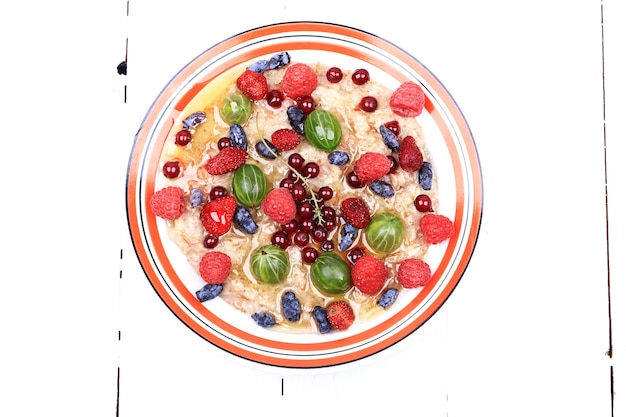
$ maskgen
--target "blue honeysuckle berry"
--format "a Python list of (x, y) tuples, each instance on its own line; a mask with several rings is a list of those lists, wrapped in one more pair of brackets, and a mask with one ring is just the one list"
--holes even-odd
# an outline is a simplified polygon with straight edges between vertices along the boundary
[(381, 307), (385, 309), (393, 303), (397, 298), (398, 294), (398, 290), (394, 288), (387, 288), (383, 293), (377, 302), (377, 304)]
[(350, 159), (349, 154), (343, 151), (333, 151), (328, 154), (328, 161), (330, 164), (339, 166), (346, 165), (349, 161)]
[(192, 188), (190, 192), (190, 198), (189, 196), (190, 203), (192, 207), (196, 207), (202, 202), (203, 198), (203, 194), (201, 190), (197, 188)]
[(255, 313), (251, 315), (252, 319), (260, 326), (265, 328), (274, 326), (276, 323), (276, 321), (274, 317), (268, 313)]

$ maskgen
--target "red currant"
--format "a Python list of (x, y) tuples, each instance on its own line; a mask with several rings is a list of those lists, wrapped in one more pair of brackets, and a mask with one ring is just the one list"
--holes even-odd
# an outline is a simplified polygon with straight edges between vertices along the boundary
[(223, 137), (219, 139), (217, 143), (218, 149), (221, 150), (227, 147), (231, 146), (230, 138), (226, 137)]
[(321, 226), (318, 226), (314, 228), (312, 235), (312, 239), (317, 242), (321, 243), (326, 240), (328, 233), (327, 229)]
[(310, 114), (315, 108), (315, 102), (313, 98), (309, 95), (304, 95), (306, 96), (301, 96), (296, 99), (296, 106), (306, 115)]
[(320, 171), (320, 168), (318, 164), (314, 162), (310, 162), (306, 164), (305, 164), (302, 169), (302, 175), (309, 178), (315, 178), (319, 175)]
[(219, 237), (212, 235), (208, 235), (204, 237), (203, 243), (204, 247), (208, 249), (212, 249), (216, 247), (219, 241)]
[(289, 222), (285, 224), (281, 225), (281, 230), (289, 234), (294, 232), (298, 230), (299, 226), (298, 222), (294, 219)]
[(397, 136), (401, 135), (400, 134), (401, 129), (400, 128), (399, 122), (395, 120), (394, 120), (384, 123), (385, 128), (386, 127), (393, 133)]
[(334, 244), (332, 240), (324, 240), (321, 244), (320, 246), (322, 251), (329, 252), (333, 250), (334, 248)]
[(175, 141), (176, 145), (183, 146), (185, 146), (191, 142), (192, 138), (191, 133), (186, 130), (182, 130), (177, 133), (175, 137)]
[(269, 106), (273, 108), (280, 108), (284, 99), (284, 95), (281, 91), (276, 89), (273, 89), (268, 92), (266, 96), (266, 100)]
[(337, 67), (332, 67), (327, 71), (326, 76), (327, 80), (332, 83), (337, 83), (341, 81), (343, 77), (343, 73), (341, 69)]
[(293, 241), (297, 246), (302, 247), (306, 246), (309, 242), (309, 235), (307, 231), (301, 230), (297, 232), (296, 232), (293, 237)]
[(364, 250), (360, 247), (355, 247), (349, 251), (347, 255), (348, 259), (352, 264), (356, 263), (357, 260), (365, 255), (365, 254)]
[(176, 178), (180, 175), (181, 171), (180, 163), (177, 161), (169, 161), (164, 164), (163, 169), (164, 176), (171, 179)]
[(326, 219), (324, 222), (324, 226), (326, 230), (330, 232), (330, 231), (334, 230), (337, 226), (336, 219), (332, 218), (334, 219)]
[(357, 85), (362, 85), (368, 82), (370, 78), (369, 73), (366, 69), (357, 69), (352, 75), (352, 81)]
[(352, 171), (347, 174), (346, 179), (347, 182), (350, 187), (355, 188), (363, 188), (365, 185), (365, 183), (359, 179), (355, 172), (353, 171)]
[(279, 185), (280, 185), (281, 188), (286, 188), (291, 191), (293, 189), (294, 185), (294, 181), (290, 178), (285, 178), (281, 180)]
[(425, 194), (421, 194), (416, 197), (416, 199), (415, 197), (414, 204), (416, 208), (419, 212), (431, 212), (432, 210), (432, 202), (429, 196)]
[(312, 217), (314, 211), (314, 207), (312, 203), (306, 201), (301, 203), (298, 207), (298, 214), (303, 218), (308, 218)]
[(336, 211), (333, 207), (325, 206), (321, 208), (322, 218), (325, 220), (334, 220), (336, 216)]
[(318, 252), (315, 248), (311, 247), (306, 247), (302, 249), (302, 259), (304, 263), (310, 264), (316, 261), (318, 257)]
[(306, 188), (301, 184), (295, 184), (291, 190), (292, 195), (295, 201), (301, 201), (305, 199), (307, 195)]
[(388, 155), (388, 159), (390, 160), (390, 168), (389, 173), (391, 174), (396, 173), (399, 167), (399, 164), (395, 157), (391, 155)]
[(216, 200), (225, 196), (228, 195), (228, 191), (225, 187), (221, 186), (217, 185), (219, 186), (215, 186), (210, 190), (209, 195), (210, 200)]
[(378, 104), (376, 98), (371, 96), (367, 96), (362, 98), (359, 104), (359, 108), (364, 111), (367, 112), (374, 112), (377, 108)]
[(321, 199), (325, 201), (329, 200), (334, 196), (334, 192), (332, 188), (328, 186), (323, 186), (318, 190), (318, 194)]
[(311, 218), (305, 218), (300, 221), (300, 227), (301, 231), (310, 232), (315, 228), (315, 223), (313, 219)]
[(304, 159), (301, 154), (297, 153), (292, 153), (288, 158), (288, 164), (293, 168), (299, 171), (302, 167), (304, 163)]
[(286, 249), (289, 245), (289, 236), (286, 232), (282, 231), (277, 231), (272, 234), (271, 239), (271, 243), (274, 245), (283, 249)]

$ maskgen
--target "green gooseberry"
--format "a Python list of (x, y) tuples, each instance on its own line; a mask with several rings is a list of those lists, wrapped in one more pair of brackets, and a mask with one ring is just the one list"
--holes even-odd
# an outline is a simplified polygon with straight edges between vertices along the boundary
[(251, 114), (251, 100), (241, 92), (237, 91), (227, 95), (223, 100), (220, 109), (220, 113), (225, 122), (229, 124), (242, 124), (247, 121)]
[(375, 250), (382, 253), (389, 253), (394, 251), (399, 248), (404, 237), (404, 226), (400, 217), (392, 213), (385, 212), (376, 215), (372, 218), (365, 230), (365, 236), (368, 244)]
[(304, 128), (305, 136), (310, 143), (317, 149), (330, 152), (334, 150), (340, 143), (342, 133), (340, 124), (335, 115), (328, 111), (323, 109), (314, 109), (306, 118)]
[(288, 274), (290, 269), (290, 264), (288, 256), (286, 252), (280, 248), (273, 245), (269, 244), (260, 247), (255, 250), (251, 257), (250, 263), (251, 271), (254, 277), (260, 282), (268, 284), (276, 284), (284, 281)]
[(333, 252), (322, 252), (313, 264), (311, 268), (311, 280), (315, 287), (322, 292), (329, 295), (333, 295), (345, 293), (352, 285), (351, 276), (351, 271), (348, 265), (340, 256)]
[(244, 164), (235, 171), (233, 176), (232, 183), (233, 193), (238, 202), (243, 205), (251, 207), (260, 205), (263, 200), (269, 191), (269, 184), (263, 172), (257, 165), (251, 164)]

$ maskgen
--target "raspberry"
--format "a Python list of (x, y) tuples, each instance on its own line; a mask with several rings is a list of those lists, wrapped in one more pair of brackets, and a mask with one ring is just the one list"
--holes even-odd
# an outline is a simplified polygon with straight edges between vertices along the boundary
[(271, 142), (275, 147), (281, 151), (287, 151), (292, 150), (297, 147), (301, 143), (301, 139), (297, 132), (292, 129), (283, 128), (275, 131), (271, 136)]
[(202, 257), (199, 264), (199, 273), (203, 280), (210, 284), (223, 284), (230, 274), (232, 265), (230, 256), (221, 252), (215, 251), (205, 253)]
[(294, 100), (301, 96), (310, 95), (316, 89), (318, 82), (317, 75), (314, 70), (307, 65), (302, 63), (296, 63), (287, 68), (284, 75), (282, 83), (283, 91), (286, 95)]
[(356, 197), (350, 197), (341, 202), (341, 209), (342, 215), (346, 222), (357, 228), (362, 229), (368, 225), (371, 219), (369, 211), (369, 207), (363, 199)]
[(422, 153), (416, 143), (414, 137), (410, 136), (406, 136), (402, 142), (401, 145), (398, 157), (398, 161), (401, 168), (408, 172), (414, 172), (419, 170), (423, 164), (423, 157)]
[(170, 186), (157, 191), (150, 199), (150, 206), (154, 215), (169, 220), (174, 220), (180, 217), (183, 213), (185, 209), (185, 201), (183, 195), (183, 191), (180, 187)]
[(343, 300), (339, 300), (337, 301), (333, 301), (329, 303), (326, 309), (327, 317), (328, 321), (333, 329), (338, 330), (344, 330), (350, 327), (353, 323), (355, 319), (354, 311), (348, 302)]
[(383, 261), (371, 255), (365, 255), (357, 260), (352, 269), (352, 284), (363, 293), (369, 295), (375, 295), (382, 289), (388, 276), (388, 270)]
[(247, 69), (237, 78), (236, 83), (239, 90), (245, 95), (252, 100), (260, 100), (264, 98), (268, 91), (268, 87), (267, 80), (263, 74)]
[(200, 214), (200, 218), (204, 228), (210, 235), (219, 236), (223, 235), (229, 231), (231, 227), (233, 218), (237, 204), (235, 197), (231, 196), (226, 196), (215, 200), (212, 200), (205, 204)]
[(454, 235), (455, 231), (454, 225), (450, 219), (445, 216), (436, 214), (426, 214), (419, 220), (419, 226), (423, 234), (424, 240), (429, 244), (438, 244), (450, 238)]
[(261, 205), (263, 212), (274, 221), (280, 224), (287, 224), (296, 217), (297, 209), (295, 202), (290, 191), (286, 188), (280, 188), (272, 189), (266, 196)]
[(360, 181), (367, 182), (381, 178), (389, 172), (391, 165), (390, 161), (385, 154), (374, 152), (365, 152), (357, 161), (354, 167), (354, 171), (359, 179)]
[(392, 94), (389, 105), (394, 113), (404, 117), (415, 117), (422, 113), (425, 102), (425, 95), (421, 87), (414, 82), (408, 81), (400, 85)]
[(235, 171), (235, 170), (244, 165), (247, 159), (248, 155), (247, 151), (237, 146), (229, 146), (224, 148), (216, 155), (212, 158), (208, 160), (205, 166), (209, 174), (214, 175), (220, 175)]
[(399, 283), (405, 288), (414, 288), (425, 285), (431, 279), (431, 271), (429, 265), (421, 259), (411, 258), (407, 258), (399, 265), (397, 277)]

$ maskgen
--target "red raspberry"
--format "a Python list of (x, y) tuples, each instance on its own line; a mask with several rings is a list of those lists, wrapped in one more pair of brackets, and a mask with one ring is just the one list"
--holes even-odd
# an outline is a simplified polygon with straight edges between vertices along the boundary
[(223, 235), (230, 230), (237, 203), (235, 197), (231, 196), (226, 196), (215, 200), (212, 200), (206, 203), (201, 211), (200, 218), (204, 228), (210, 235), (219, 236)]
[(347, 301), (341, 300), (336, 300), (338, 301), (333, 301), (328, 304), (326, 309), (327, 315), (328, 320), (332, 328), (336, 330), (344, 330), (350, 327), (353, 323), (355, 319), (355, 315), (353, 309)]
[(286, 188), (281, 187), (281, 188), (272, 189), (267, 195), (261, 204), (261, 207), (264, 213), (274, 221), (282, 225), (288, 223), (296, 217), (297, 207), (292, 195), (290, 191)]
[(411, 258), (407, 258), (399, 265), (397, 277), (399, 283), (405, 288), (414, 288), (425, 285), (431, 279), (431, 271), (429, 265), (421, 259)]
[(205, 253), (202, 257), (199, 264), (199, 272), (204, 281), (210, 284), (223, 284), (230, 274), (232, 265), (231, 259), (226, 253), (215, 251)]
[(360, 157), (355, 164), (354, 171), (356, 174), (360, 181), (367, 182), (374, 180), (379, 179), (388, 173), (391, 167), (391, 162), (387, 156), (381, 153), (373, 152), (367, 152)]
[(346, 222), (357, 228), (362, 229), (368, 225), (371, 219), (368, 205), (364, 200), (358, 197), (350, 197), (342, 201), (340, 208), (342, 215)]
[(438, 244), (452, 237), (455, 233), (455, 227), (451, 220), (445, 216), (436, 214), (426, 214), (420, 219), (419, 226), (423, 234), (426, 243), (431, 244)]
[(353, 285), (363, 293), (369, 295), (375, 295), (382, 289), (388, 276), (388, 270), (383, 261), (371, 255), (365, 255), (356, 261), (352, 268), (351, 275)]
[(275, 131), (271, 136), (271, 141), (278, 150), (283, 151), (287, 151), (291, 150), (295, 148), (300, 144), (301, 140), (300, 136), (295, 130), (286, 128), (282, 128)]
[(264, 98), (268, 91), (268, 87), (267, 80), (264, 75), (247, 69), (237, 78), (236, 83), (239, 90), (245, 95), (252, 100), (260, 100)]
[(392, 93), (389, 105), (393, 112), (404, 117), (415, 117), (422, 113), (425, 102), (425, 95), (421, 87), (418, 84), (408, 81), (403, 83)]
[(174, 220), (180, 217), (183, 213), (185, 209), (185, 201), (183, 195), (183, 190), (179, 187), (173, 186), (169, 186), (158, 191), (150, 198), (150, 206), (154, 215), (169, 220)]
[(317, 75), (313, 69), (304, 63), (295, 63), (287, 68), (284, 75), (282, 83), (283, 92), (289, 97), (295, 100), (296, 99), (301, 96), (311, 95), (317, 86), (318, 82)]
[(214, 175), (220, 175), (235, 171), (235, 170), (244, 165), (247, 159), (248, 155), (247, 151), (237, 146), (231, 146), (221, 149), (218, 154), (208, 160), (205, 166), (209, 174)]
[(398, 161), (401, 168), (408, 172), (413, 172), (418, 171), (421, 167), (423, 163), (423, 156), (421, 151), (417, 145), (414, 137), (410, 136), (406, 136), (402, 142), (401, 145), (398, 157)]

